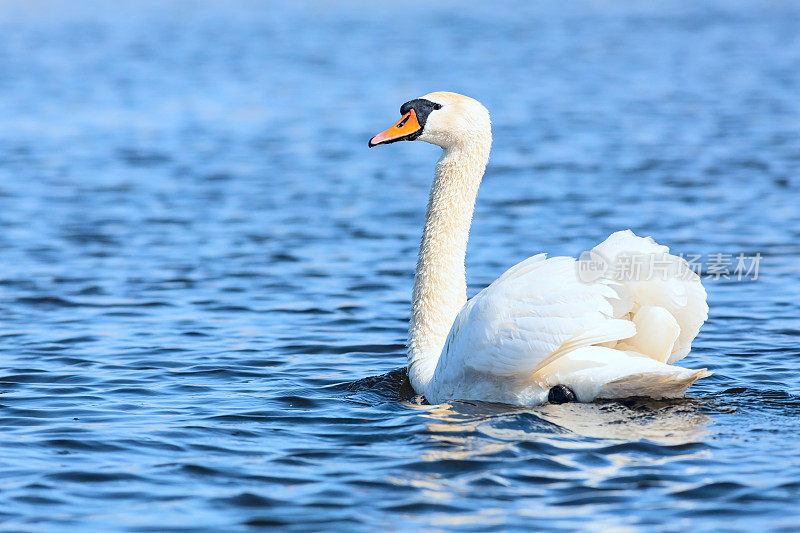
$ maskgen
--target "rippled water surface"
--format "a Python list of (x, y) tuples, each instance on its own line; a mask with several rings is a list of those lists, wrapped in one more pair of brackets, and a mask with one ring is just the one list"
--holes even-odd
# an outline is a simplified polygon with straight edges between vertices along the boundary
[[(337, 3), (185, 2), (30, 2), (0, 2), (0, 521), (10, 530), (236, 530), (257, 527), (352, 530), (432, 528), (438, 530), (570, 529), (666, 531), (796, 529), (800, 524), (800, 348), (800, 3), (788, 2), (519, 4)], [(427, 405), (404, 384), (404, 344), (414, 263), (437, 147), (407, 142), (368, 151), (366, 139), (395, 121), (400, 103), (433, 90), (456, 90), (479, 98), (493, 113), (495, 146), (478, 202), (467, 262), (471, 295), (517, 261), (541, 251), (575, 256), (618, 229), (631, 228), (685, 253), (762, 254), (757, 281), (707, 280), (711, 314), (686, 365), (715, 371), (679, 402), (629, 401), (522, 409), (492, 404)]]

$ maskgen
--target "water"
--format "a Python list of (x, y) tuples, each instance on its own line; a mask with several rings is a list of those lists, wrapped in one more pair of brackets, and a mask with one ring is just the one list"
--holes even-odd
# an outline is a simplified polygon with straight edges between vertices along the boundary
[[(495, 2), (490, 5), (361, 2), (285, 5), (256, 2), (82, 3), (0, 2), (0, 517), (6, 530), (234, 531), (273, 525), (282, 530), (399, 528), (449, 530), (556, 529), (672, 531), (796, 529), (800, 523), (800, 375), (800, 127), (800, 4), (788, 2), (527, 5)], [(433, 90), (454, 90), (480, 98), (493, 113), (495, 148), (479, 198), (467, 261), (471, 295), (516, 262), (539, 251), (576, 255), (618, 229), (631, 228), (685, 253), (762, 254), (758, 281), (708, 280), (711, 314), (686, 364), (715, 371), (679, 402), (629, 401), (523, 409), (471, 401), (431, 407), (409, 392), (402, 370), (409, 296), (424, 207), (438, 149), (418, 142), (367, 150), (367, 139), (396, 120), (400, 103)]]

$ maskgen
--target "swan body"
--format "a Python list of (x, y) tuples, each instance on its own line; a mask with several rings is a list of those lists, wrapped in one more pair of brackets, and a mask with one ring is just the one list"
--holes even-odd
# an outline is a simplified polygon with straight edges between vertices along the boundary
[[(635, 396), (659, 398), (679, 397), (698, 379), (710, 374), (705, 369), (693, 370), (672, 365), (690, 353), (692, 342), (707, 317), (706, 293), (698, 277), (681, 257), (669, 254), (669, 248), (627, 230), (612, 234), (588, 254), (603, 267), (598, 275), (583, 275), (575, 258), (536, 255), (512, 267), (468, 302), (466, 297), (465, 254), (477, 192), (488, 160), (492, 140), (489, 113), (478, 101), (455, 93), (435, 92), (402, 105), (400, 122), (370, 140), (370, 146), (404, 140), (422, 140), (443, 147), (431, 189), (415, 275), (408, 343), (408, 375), (414, 390), (436, 405), (451, 400), (480, 400), (522, 405), (537, 405), (547, 401), (549, 391), (559, 385), (567, 387), (578, 401)], [(632, 275), (619, 275), (633, 260), (640, 266)]]

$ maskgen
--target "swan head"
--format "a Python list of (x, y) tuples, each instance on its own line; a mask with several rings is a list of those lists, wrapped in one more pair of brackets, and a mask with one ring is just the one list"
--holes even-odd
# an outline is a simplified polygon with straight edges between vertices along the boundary
[(391, 127), (375, 136), (369, 142), (369, 147), (401, 141), (421, 140), (448, 149), (470, 145), (476, 142), (491, 142), (491, 124), (488, 110), (477, 100), (453, 92), (433, 92), (403, 104), (400, 109), (401, 119)]

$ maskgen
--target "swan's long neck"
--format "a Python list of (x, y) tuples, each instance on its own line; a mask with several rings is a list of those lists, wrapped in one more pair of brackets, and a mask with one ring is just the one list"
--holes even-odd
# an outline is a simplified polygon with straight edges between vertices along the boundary
[(477, 192), (488, 160), (491, 143), (491, 134), (478, 136), (468, 144), (445, 150), (436, 167), (436, 174), (430, 194), (415, 276), (408, 344), (408, 367), (411, 384), (417, 393), (424, 394), (430, 382), (454, 319), (466, 301), (465, 255)]

